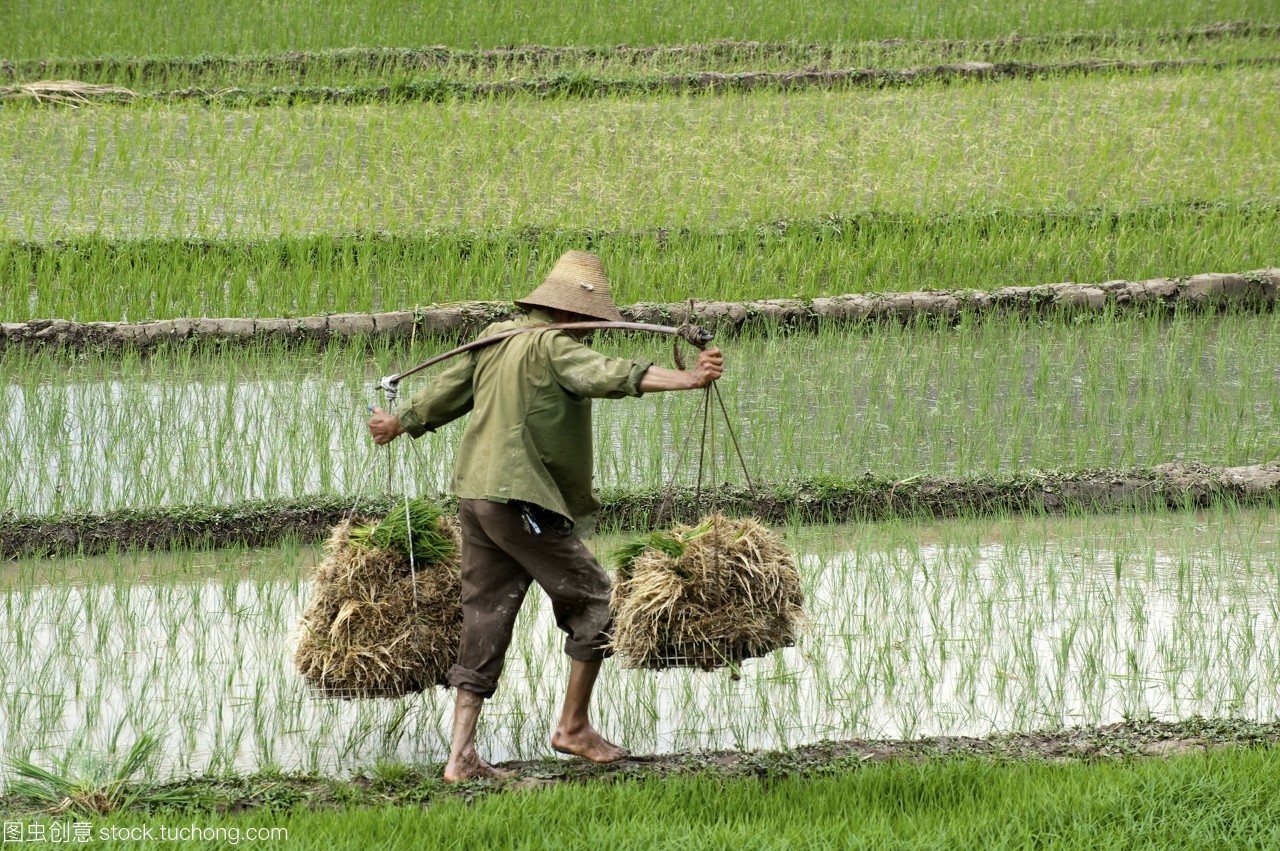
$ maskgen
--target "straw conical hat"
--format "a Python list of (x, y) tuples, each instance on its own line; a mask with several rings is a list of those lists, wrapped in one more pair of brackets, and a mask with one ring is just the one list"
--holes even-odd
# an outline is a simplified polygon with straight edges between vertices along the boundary
[(623, 321), (624, 317), (620, 314), (611, 297), (609, 285), (600, 259), (593, 254), (580, 251), (570, 251), (561, 256), (543, 283), (524, 298), (514, 302), (517, 306), (553, 308), (607, 321)]

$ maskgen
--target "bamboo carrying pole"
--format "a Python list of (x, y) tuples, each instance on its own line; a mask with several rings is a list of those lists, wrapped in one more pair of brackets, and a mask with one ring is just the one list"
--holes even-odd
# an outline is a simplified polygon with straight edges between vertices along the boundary
[(555, 323), (517, 328), (475, 340), (431, 358), (405, 371), (381, 378), (374, 387), (385, 394), (387, 410), (392, 410), (399, 393), (399, 383), (405, 378), (443, 361), (463, 353), (488, 346), (522, 333), (556, 330), (623, 330), (665, 334), (684, 340), (700, 350), (710, 343), (714, 335), (705, 329), (687, 323), (678, 327), (636, 322), (598, 321)]

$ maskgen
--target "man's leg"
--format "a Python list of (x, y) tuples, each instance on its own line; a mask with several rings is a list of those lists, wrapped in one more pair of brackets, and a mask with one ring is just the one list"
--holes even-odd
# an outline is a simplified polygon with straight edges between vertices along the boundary
[(571, 663), (570, 676), (560, 719), (552, 739), (552, 746), (556, 751), (580, 756), (595, 762), (613, 762), (628, 756), (628, 751), (604, 739), (590, 724), (589, 715), (590, 700), (595, 682), (603, 660), (585, 661), (574, 659)]
[(485, 517), (493, 506), (489, 502), (464, 499), (460, 501), (458, 513), (462, 540), (462, 594), (463, 624), (458, 658), (447, 677), (457, 692), (450, 756), (443, 775), (446, 781), (510, 776), (511, 772), (497, 769), (479, 757), (475, 747), (475, 731), (484, 702), (496, 689), (517, 614), (531, 580), (519, 564), (493, 542), (485, 528)]
[(483, 509), (494, 521), (484, 526), (492, 542), (516, 559), (527, 574), (540, 585), (551, 601), (558, 626), (566, 633), (565, 652), (573, 660), (560, 721), (552, 738), (553, 749), (599, 762), (613, 762), (627, 755), (626, 750), (608, 742), (592, 726), (589, 719), (590, 699), (606, 650), (610, 620), (610, 580), (590, 551), (575, 533), (556, 530), (552, 524), (546, 524), (539, 534), (525, 529), (520, 520), (520, 509), (513, 505), (498, 505), (489, 503)]
[(485, 697), (462, 688), (458, 688), (455, 709), (450, 757), (444, 772), (444, 780), (449, 783), (467, 779), (490, 778), (504, 778), (514, 776), (514, 772), (497, 768), (480, 758), (475, 748), (475, 732)]

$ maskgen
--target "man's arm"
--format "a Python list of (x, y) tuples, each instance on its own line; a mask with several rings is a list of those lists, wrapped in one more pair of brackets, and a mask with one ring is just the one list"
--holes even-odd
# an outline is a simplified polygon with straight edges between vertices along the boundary
[[(706, 387), (723, 375), (723, 356), (719, 348), (709, 348), (699, 353), (697, 362), (692, 370), (678, 370), (649, 366), (641, 377), (636, 389), (643, 393), (698, 389)], [(453, 367), (446, 374), (413, 397), (410, 409), (416, 411), (419, 406), (425, 407), (428, 400), (440, 403), (442, 396), (467, 395), (465, 403), (449, 406), (450, 420), (470, 410), (471, 397), (462, 391), (470, 389), (470, 369), (466, 370), (465, 381), (449, 380), (463, 376), (449, 376)], [(375, 407), (368, 426), (375, 443), (383, 446), (408, 431), (398, 416)], [(438, 389), (452, 388), (453, 392), (436, 395)], [(439, 421), (429, 427), (434, 428), (444, 423)], [(445, 388), (436, 388), (442, 382)]]
[(707, 387), (723, 374), (723, 356), (718, 348), (708, 348), (699, 353), (697, 362), (692, 370), (677, 370), (650, 366), (640, 380), (639, 388), (642, 393), (698, 389)]
[(399, 416), (375, 406), (368, 427), (375, 443), (383, 446), (406, 432), (414, 437), (435, 429), (469, 412), (473, 404), (473, 380), (475, 361), (474, 353), (468, 353), (466, 357), (447, 369), (426, 387), (412, 396), (407, 404), (401, 407)]
[(653, 392), (696, 389), (706, 387), (723, 373), (723, 357), (719, 349), (712, 348), (700, 352), (696, 366), (688, 371), (655, 367), (649, 362), (610, 357), (597, 352), (563, 332), (548, 332), (540, 342), (547, 347), (548, 361), (554, 377), (561, 387), (577, 396), (591, 398), (619, 398)]

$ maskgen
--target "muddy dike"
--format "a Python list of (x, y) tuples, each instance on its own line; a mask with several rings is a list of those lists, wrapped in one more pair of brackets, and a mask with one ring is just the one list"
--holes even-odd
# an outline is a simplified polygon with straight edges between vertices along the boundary
[[(546, 72), (587, 63), (610, 62), (641, 67), (657, 62), (684, 61), (701, 63), (787, 61), (803, 66), (831, 63), (847, 49), (837, 45), (724, 40), (707, 43), (649, 46), (616, 45), (607, 47), (531, 45), (481, 49), (467, 49), (442, 46), (415, 48), (350, 48), (327, 51), (295, 51), (261, 56), (135, 57), (97, 57), (8, 61), (0, 60), (0, 79), (12, 82), (59, 79), (162, 85), (174, 78), (206, 76), (218, 81), (224, 76), (273, 74), (301, 77), (311, 73), (396, 73), (450, 69), (489, 70), (514, 66)], [(1242, 38), (1275, 38), (1280, 26), (1256, 21), (1236, 21), (1198, 27), (1130, 33), (1087, 32), (1046, 35), (1016, 35), (984, 40), (932, 39), (907, 42), (897, 38), (861, 43), (887, 51), (909, 47), (926, 48), (942, 57), (993, 56), (1008, 51), (1046, 46), (1100, 49), (1132, 44), (1214, 42)]]
[[(601, 529), (613, 531), (645, 531), (672, 521), (693, 522), (712, 507), (735, 516), (753, 516), (767, 522), (812, 524), (868, 522), (899, 517), (940, 518), (993, 515), (1200, 509), (1214, 505), (1280, 506), (1280, 463), (1233, 467), (1214, 467), (1193, 463), (1173, 463), (1146, 468), (1027, 472), (1001, 478), (957, 478), (921, 476), (898, 480), (869, 475), (855, 479), (829, 479), (757, 484), (754, 489), (729, 484), (712, 489), (609, 490), (602, 493)], [(24, 515), (0, 514), (0, 557), (7, 559), (101, 554), (110, 551), (272, 546), (288, 538), (311, 542), (326, 538), (332, 527), (354, 512), (384, 516), (400, 498), (391, 496), (354, 501), (337, 495), (297, 499), (250, 501), (225, 506), (165, 506), (128, 509), (96, 514)]]
[[(274, 771), (248, 775), (209, 775), (156, 784), (131, 782), (112, 789), (113, 795), (83, 794), (61, 805), (74, 814), (100, 815), (116, 811), (159, 811), (173, 808), (179, 800), (185, 813), (231, 813), (302, 808), (320, 811), (361, 807), (425, 805), (435, 800), (553, 787), (557, 785), (704, 776), (721, 780), (802, 778), (856, 770), (869, 763), (906, 762), (921, 764), (940, 760), (973, 759), (997, 763), (1054, 762), (1112, 762), (1140, 759), (1163, 759), (1235, 748), (1273, 748), (1280, 744), (1280, 722), (1257, 722), (1240, 719), (1198, 717), (1180, 721), (1133, 720), (1118, 723), (1023, 733), (1005, 733), (982, 738), (936, 736), (910, 740), (853, 739), (821, 742), (780, 751), (712, 751), (630, 756), (618, 762), (600, 765), (583, 760), (546, 759), (504, 762), (498, 765), (515, 773), (511, 779), (444, 784), (441, 765), (397, 765), (359, 772), (348, 778)], [(47, 809), (48, 801), (11, 793), (0, 797), (0, 813), (22, 815)]]
[[(1240, 273), (1211, 273), (1136, 281), (1115, 280), (1094, 284), (1063, 283), (984, 290), (941, 290), (843, 295), (810, 299), (772, 299), (737, 302), (700, 301), (693, 304), (693, 322), (713, 329), (720, 338), (735, 336), (745, 331), (812, 332), (824, 327), (868, 328), (885, 322), (910, 323), (923, 320), (951, 325), (966, 316), (1000, 315), (1054, 319), (1088, 314), (1171, 313), (1178, 311), (1273, 310), (1280, 290), (1280, 267)], [(266, 343), (300, 344), (382, 340), (455, 340), (472, 337), (489, 324), (518, 315), (511, 303), (474, 302), (408, 311), (334, 314), (299, 318), (184, 318), (144, 322), (75, 322), (56, 318), (19, 323), (0, 323), (0, 353), (7, 347), (69, 349), (79, 351), (148, 350), (159, 346), (195, 342), (224, 347)], [(690, 318), (689, 303), (641, 303), (621, 308), (626, 320), (679, 326)]]
[(865, 68), (724, 72), (710, 71), (620, 78), (570, 72), (528, 79), (476, 82), (454, 79), (435, 79), (380, 85), (325, 86), (274, 86), (266, 88), (219, 87), (213, 90), (199, 86), (139, 93), (126, 87), (83, 84), (68, 89), (63, 80), (51, 86), (39, 81), (0, 87), (0, 102), (20, 103), (27, 100), (49, 104), (81, 104), (91, 102), (117, 104), (189, 103), (236, 108), (274, 106), (433, 103), (491, 100), (510, 97), (569, 98), (625, 97), (658, 94), (709, 95), (758, 91), (797, 91), (811, 89), (886, 88), (935, 83), (1032, 79), (1069, 75), (1174, 73), (1195, 69), (1221, 70), (1232, 68), (1280, 66), (1280, 56), (1216, 60), (1199, 59), (1121, 60), (1088, 59), (1057, 63), (995, 62), (973, 61), (892, 69)]
[(702, 72), (620, 78), (581, 73), (564, 73), (530, 79), (478, 82), (453, 79), (437, 79), (381, 85), (325, 86), (275, 86), (267, 88), (226, 87), (213, 90), (198, 86), (140, 93), (124, 87), (83, 86), (72, 93), (59, 88), (46, 89), (38, 82), (0, 88), (0, 97), (15, 104), (27, 99), (56, 104), (93, 102), (117, 104), (186, 103), (237, 108), (270, 106), (347, 105), (385, 103), (442, 103), (462, 101), (488, 101), (508, 97), (573, 98), (625, 97), (658, 94), (709, 95), (758, 91), (797, 91), (810, 89), (887, 88), (936, 83), (1030, 79), (1069, 75), (1174, 73), (1195, 69), (1219, 70), (1280, 65), (1280, 56), (1215, 60), (1199, 59), (1123, 60), (1089, 59), (1058, 63), (1041, 63), (972, 61), (891, 69), (874, 68), (814, 69), (768, 72)]

